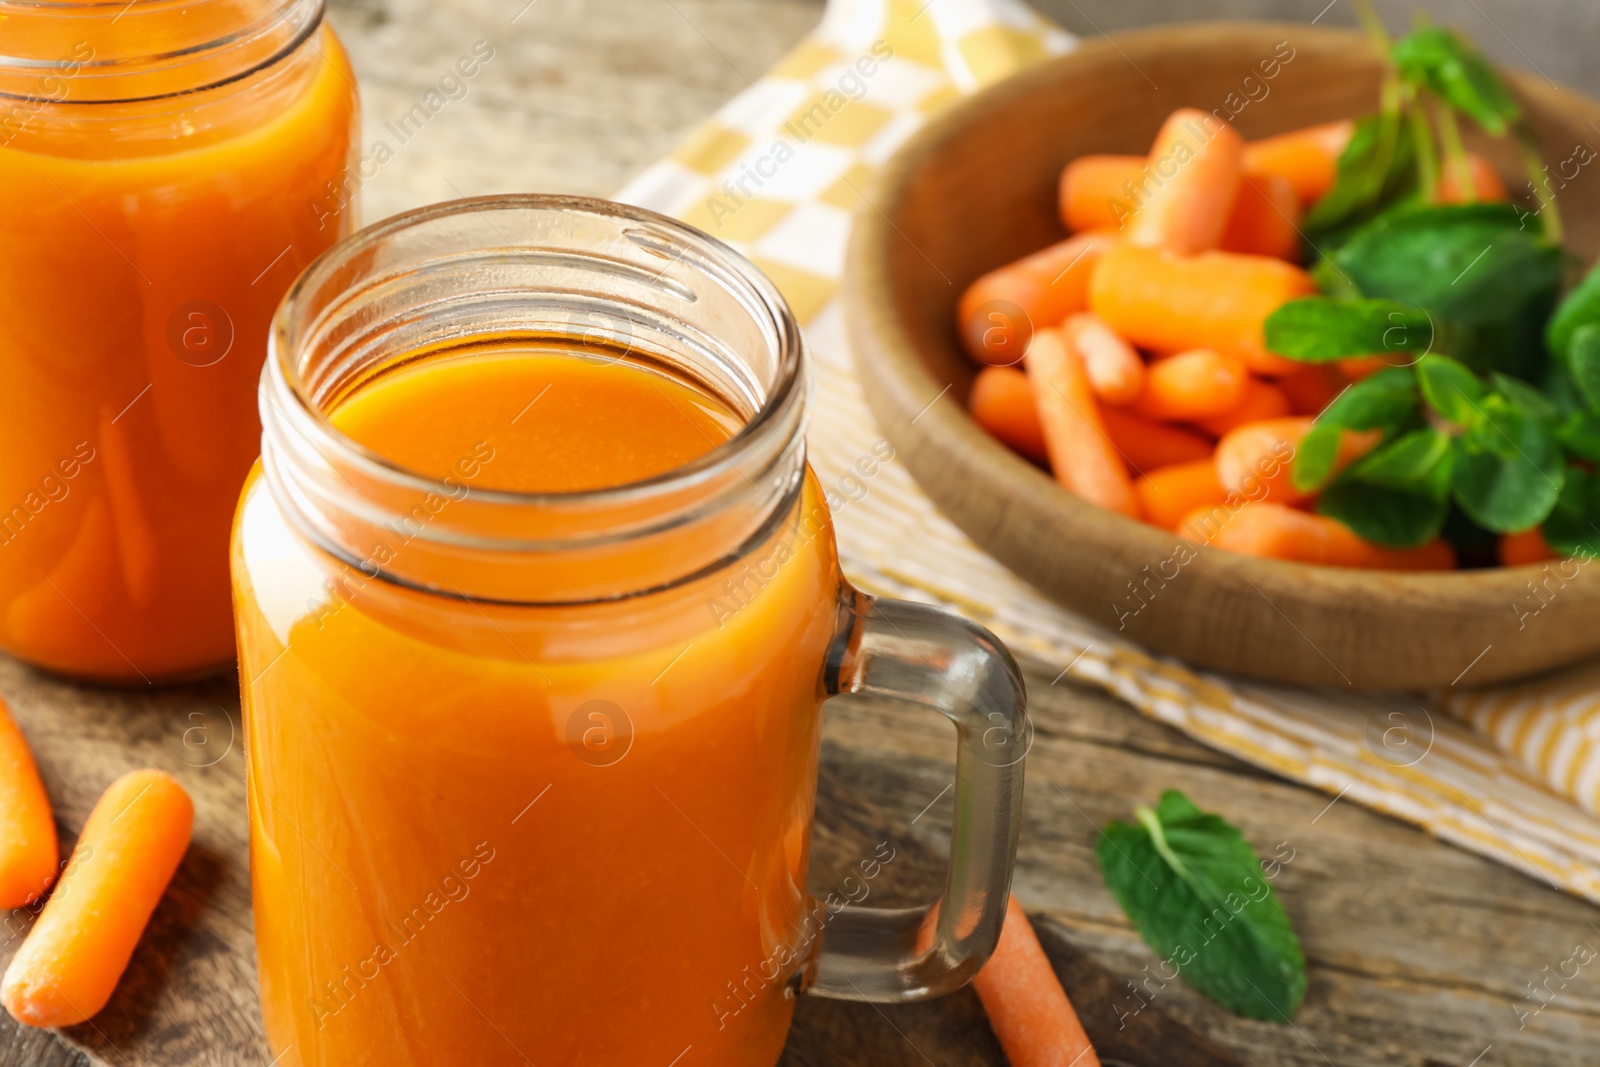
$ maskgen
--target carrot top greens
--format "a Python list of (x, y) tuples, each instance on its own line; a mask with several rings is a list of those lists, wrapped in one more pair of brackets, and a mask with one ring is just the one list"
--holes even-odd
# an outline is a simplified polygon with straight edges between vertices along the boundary
[[(1600, 549), (1600, 267), (1560, 297), (1570, 258), (1563, 252), (1556, 200), (1521, 108), (1485, 58), (1456, 32), (1424, 23), (1396, 41), (1373, 29), (1390, 63), (1378, 113), (1361, 120), (1338, 163), (1335, 185), (1306, 216), (1304, 228), (1321, 294), (1288, 301), (1265, 321), (1267, 350), (1308, 364), (1379, 354), (1394, 366), (1351, 386), (1323, 412), (1297, 452), (1293, 481), (1302, 490), (1321, 490), (1317, 508), (1379, 545), (1411, 548), (1443, 535), (1467, 556), (1480, 551), (1494, 536), (1541, 527), (1551, 548), (1571, 555), (1600, 553)], [(1481, 202), (1460, 132), (1463, 119), (1518, 146), (1529, 173), (1530, 207)], [(1345, 430), (1383, 431), (1379, 446), (1335, 475), (1340, 434)]]

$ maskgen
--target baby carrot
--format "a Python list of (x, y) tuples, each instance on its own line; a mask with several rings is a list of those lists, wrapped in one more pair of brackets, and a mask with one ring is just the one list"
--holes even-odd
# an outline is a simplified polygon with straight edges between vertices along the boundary
[[(1251, 500), (1271, 499), (1275, 503), (1293, 504), (1312, 495), (1294, 487), (1291, 476), (1292, 460), (1301, 442), (1315, 421), (1310, 417), (1297, 416), (1265, 420), (1237, 427), (1218, 440), (1216, 462), (1219, 480), (1227, 492), (1238, 493)], [(1333, 471), (1341, 470), (1377, 445), (1382, 436), (1381, 431), (1345, 431), (1341, 432), (1339, 447)]]
[(1120, 230), (1135, 209), (1147, 161), (1145, 157), (1118, 155), (1089, 155), (1076, 158), (1063, 169), (1058, 190), (1061, 219), (1069, 231)]
[(1288, 504), (1305, 499), (1312, 494), (1295, 488), (1291, 478), (1293, 459), (1300, 442), (1311, 429), (1314, 420), (1309, 417), (1289, 417), (1268, 420), (1240, 426), (1223, 435), (1216, 446), (1215, 463), (1218, 479), (1225, 492), (1239, 494), (1250, 500), (1270, 499), (1274, 502)]
[(1199, 109), (1182, 108), (1172, 113), (1163, 125), (1153, 145), (1140, 191), (1148, 190), (1125, 229), (1131, 244), (1188, 255), (1216, 248), (1237, 195), (1243, 169), (1243, 140), (1232, 126)]
[(1207, 432), (1219, 437), (1240, 426), (1259, 421), (1284, 417), (1290, 414), (1290, 403), (1283, 390), (1276, 385), (1252, 377), (1248, 379), (1243, 395), (1237, 406), (1217, 416), (1195, 420), (1195, 424)]
[(151, 915), (189, 845), (193, 819), (193, 803), (178, 781), (161, 771), (143, 770), (128, 773), (111, 785), (96, 804), (79, 837), (67, 873), (51, 897), (0, 982), (0, 1001), (18, 1021), (37, 1028), (76, 1025), (100, 1011), (110, 998)]
[(1025, 913), (1014, 896), (1010, 898), (997, 949), (972, 982), (1011, 1067), (1100, 1067), (1100, 1062)]
[(1144, 475), (1134, 485), (1145, 521), (1166, 529), (1175, 530), (1179, 522), (1201, 506), (1223, 503), (1227, 495), (1218, 478), (1215, 463), (1209, 458), (1158, 469)]
[(1081, 360), (1070, 350), (1058, 330), (1041, 330), (1035, 335), (1027, 363), (1027, 373), (1033, 389), (1053, 473), (1061, 486), (1090, 502), (1138, 519), (1138, 504), (1122, 459), (1107, 436)]
[(1084, 312), (1069, 316), (1063, 326), (1063, 332), (1069, 345), (1082, 360), (1092, 389), (1098, 398), (1109, 404), (1122, 405), (1135, 399), (1142, 392), (1145, 376), (1145, 366), (1137, 351), (1091, 313)]
[(1311, 127), (1246, 143), (1243, 154), (1244, 166), (1251, 172), (1277, 175), (1288, 180), (1295, 191), (1302, 206), (1307, 206), (1325, 194), (1333, 186), (1337, 171), (1337, 162), (1354, 132), (1354, 123), (1348, 119)]
[(1300, 364), (1297, 370), (1276, 379), (1276, 383), (1288, 399), (1291, 412), (1298, 415), (1317, 415), (1350, 384), (1350, 379), (1346, 378), (1337, 367), (1320, 364)]
[(975, 421), (993, 436), (1015, 451), (1041, 464), (1048, 464), (1048, 456), (1032, 388), (1025, 373), (1018, 369), (1006, 367), (985, 367), (975, 378), (969, 400), (969, 406)]
[(1210, 458), (1213, 450), (1211, 442), (1199, 434), (1186, 429), (1149, 420), (1116, 407), (1103, 407), (1100, 413), (1104, 427), (1115, 448), (1136, 475), (1172, 465)]
[(22, 907), (44, 893), (56, 878), (59, 848), (50, 804), (26, 741), (4, 705), (0, 700), (0, 909), (9, 910)]
[(1269, 256), (1290, 261), (1299, 261), (1301, 254), (1301, 239), (1298, 227), (1301, 215), (1300, 203), (1291, 183), (1282, 176), (1246, 172), (1239, 188), (1239, 193), (1220, 240), (1220, 248), (1235, 253)]
[[(1485, 158), (1475, 153), (1466, 153), (1466, 174), (1462, 175), (1456, 167), (1447, 162), (1443, 166), (1436, 192), (1437, 201), (1442, 204), (1454, 204), (1487, 201), (1503, 202), (1509, 199), (1509, 194), (1496, 168)], [(1469, 190), (1464, 182), (1464, 178), (1472, 185)]]
[(1214, 505), (1201, 506), (1179, 524), (1178, 534), (1224, 550), (1257, 557), (1323, 565), (1386, 570), (1447, 570), (1456, 567), (1454, 549), (1440, 538), (1414, 549), (1392, 549), (1366, 541), (1337, 520), (1276, 503), (1251, 503), (1234, 512)]
[[(1073, 232), (1122, 230), (1129, 222), (1143, 198), (1141, 184), (1148, 182), (1146, 158), (1134, 156), (1093, 155), (1076, 158), (1063, 171), (1059, 187), (1059, 204), (1062, 221)], [(1302, 214), (1302, 203), (1289, 179), (1277, 174), (1246, 171), (1218, 242), (1221, 250), (1299, 260), (1302, 246), (1297, 228)]]
[(990, 365), (1015, 365), (1021, 361), (1033, 332), (1060, 325), (1068, 315), (1085, 310), (1087, 284), (1102, 251), (1117, 241), (1113, 235), (1096, 233), (1077, 235), (977, 278), (963, 294), (958, 307), (959, 330), (965, 348), (974, 359)]
[(1352, 382), (1359, 382), (1390, 365), (1384, 357), (1379, 355), (1368, 355), (1342, 358), (1334, 362), (1340, 372)]
[(1089, 309), (1121, 336), (1137, 346), (1163, 352), (1178, 352), (1193, 348), (1208, 348), (1240, 356), (1254, 372), (1275, 376), (1297, 371), (1302, 365), (1266, 352), (1262, 327), (1268, 315), (1290, 299), (1316, 291), (1310, 275), (1294, 265), (1270, 257), (1211, 251), (1187, 258), (1159, 250), (1121, 244), (1103, 251), (1088, 288)]
[(1161, 420), (1182, 421), (1219, 415), (1238, 406), (1245, 394), (1249, 374), (1237, 358), (1202, 348), (1178, 354), (1151, 365), (1145, 375), (1144, 388), (1133, 404), (1134, 411), (1143, 417)]
[(1500, 536), (1497, 547), (1497, 554), (1500, 564), (1508, 567), (1549, 561), (1558, 558), (1558, 554), (1548, 545), (1539, 527), (1534, 527), (1526, 531)]

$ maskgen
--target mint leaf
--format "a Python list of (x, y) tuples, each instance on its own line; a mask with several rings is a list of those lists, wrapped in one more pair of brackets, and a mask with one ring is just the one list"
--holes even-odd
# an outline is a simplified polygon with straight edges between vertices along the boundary
[(1331, 423), (1345, 428), (1359, 430), (1396, 428), (1415, 411), (1418, 395), (1413, 368), (1397, 367), (1385, 369), (1351, 386), (1332, 401), (1318, 418), (1318, 424)]
[(1413, 85), (1429, 88), (1451, 106), (1469, 115), (1487, 132), (1494, 136), (1504, 135), (1520, 118), (1520, 109), (1493, 68), (1475, 48), (1456, 33), (1446, 28), (1429, 26), (1416, 30), (1397, 41), (1392, 47), (1391, 56), (1403, 79)]
[(1563, 447), (1578, 457), (1600, 464), (1600, 415), (1592, 412), (1576, 412), (1566, 416), (1556, 427), (1556, 437)]
[(1472, 520), (1496, 533), (1516, 533), (1542, 523), (1554, 508), (1567, 471), (1555, 438), (1538, 422), (1499, 395), (1489, 395), (1482, 403), (1483, 418), (1457, 439), (1458, 456), (1451, 473), (1452, 496)]
[(1542, 525), (1542, 532), (1547, 543), (1558, 552), (1570, 557), (1591, 558), (1600, 554), (1600, 477), (1569, 465), (1556, 507)]
[(1567, 352), (1567, 365), (1578, 392), (1590, 410), (1600, 410), (1600, 323), (1586, 323), (1573, 330)]
[[(1311, 266), (1310, 271), (1317, 288), (1322, 294), (1335, 299), (1358, 300), (1363, 298), (1360, 290), (1325, 256), (1320, 258)], [(1325, 251), (1329, 248), (1328, 239), (1323, 237), (1321, 246)]]
[(1541, 367), (1545, 322), (1555, 301), (1563, 268), (1562, 251), (1540, 233), (1524, 228), (1511, 204), (1476, 204), (1397, 208), (1360, 227), (1329, 259), (1365, 297), (1398, 301), (1428, 311), (1436, 332), (1435, 350), (1448, 352), (1479, 373), (1497, 369), (1525, 378), (1534, 378)]
[(1135, 824), (1112, 821), (1103, 830), (1094, 850), (1106, 884), (1147, 944), (1176, 967), (1184, 980), (1234, 1012), (1254, 1018), (1287, 1022), (1300, 1006), (1307, 988), (1304, 954), (1284, 909), (1264, 875), (1261, 861), (1238, 830), (1219, 816), (1202, 812), (1181, 791), (1165, 791), (1155, 809), (1139, 808)]
[(1580, 326), (1600, 322), (1600, 260), (1563, 299), (1550, 319), (1545, 332), (1546, 347), (1559, 363), (1567, 364), (1571, 337)]
[(1450, 437), (1429, 426), (1406, 433), (1365, 455), (1350, 467), (1347, 473), (1350, 477), (1375, 485), (1404, 490), (1442, 500), (1448, 495), (1448, 475), (1452, 454)]
[(1433, 330), (1425, 311), (1392, 300), (1336, 299), (1325, 296), (1310, 296), (1292, 300), (1278, 308), (1265, 320), (1265, 340), (1268, 351), (1306, 362), (1326, 362), (1342, 358), (1398, 351), (1426, 351), (1433, 341)]
[(1393, 548), (1419, 547), (1440, 534), (1448, 509), (1450, 471), (1455, 457), (1450, 437), (1432, 428), (1419, 428), (1401, 436), (1357, 460), (1323, 495), (1318, 503), (1318, 512), (1340, 520), (1367, 539)]
[[(1337, 162), (1335, 183), (1332, 188), (1311, 207), (1303, 222), (1304, 231), (1314, 236), (1342, 227), (1349, 227), (1400, 201), (1415, 191), (1414, 145), (1396, 110), (1369, 116), (1358, 121), (1349, 142)], [(1325, 248), (1332, 242), (1318, 241)]]
[(1562, 414), (1556, 402), (1528, 382), (1495, 371), (1490, 377), (1495, 390), (1505, 396), (1528, 414), (1549, 426), (1554, 426), (1561, 422)]
[(1406, 491), (1349, 479), (1342, 478), (1326, 489), (1317, 502), (1317, 512), (1342, 522), (1366, 540), (1393, 548), (1411, 548), (1426, 544), (1440, 534), (1448, 509), (1448, 499), (1434, 499)]
[(1430, 408), (1446, 420), (1464, 427), (1475, 425), (1481, 420), (1481, 406), (1489, 391), (1473, 373), (1457, 361), (1441, 355), (1430, 355), (1419, 363), (1417, 368), (1418, 382), (1423, 396)]
[(1318, 421), (1301, 441), (1297, 449), (1291, 476), (1292, 484), (1302, 492), (1310, 492), (1321, 488), (1332, 475), (1339, 451), (1343, 429), (1335, 423)]
[(1317, 490), (1328, 481), (1337, 458), (1342, 429), (1361, 430), (1382, 429), (1387, 435), (1415, 418), (1418, 391), (1412, 368), (1387, 368), (1350, 387), (1329, 403), (1298, 447), (1291, 477), (1294, 485), (1303, 491)]

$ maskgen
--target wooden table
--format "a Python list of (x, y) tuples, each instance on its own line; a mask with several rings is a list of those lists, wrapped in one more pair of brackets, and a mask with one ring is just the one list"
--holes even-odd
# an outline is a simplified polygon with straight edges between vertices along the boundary
[[(1262, 852), (1294, 856), (1276, 882), (1311, 961), (1310, 993), (1293, 1027), (1237, 1019), (1179, 983), (1166, 986), (1154, 1004), (1258, 1065), (1580, 1065), (1600, 1059), (1600, 961), (1561, 987), (1551, 978), (1581, 943), (1600, 949), (1600, 910), (1382, 816), (1278, 779), (1200, 746), (1097, 691), (1051, 682), (1063, 664), (1033, 664), (1027, 671), (1038, 737), (1031, 755), (1016, 890), (1030, 908), (1050, 913), (1099, 962), (1130, 979), (1154, 962), (1103, 886), (1091, 853), (1097, 827), (1173, 786), (1237, 823)], [(331, 16), (351, 50), (365, 93), (368, 144), (478, 39), (492, 43), (496, 54), (462, 100), (450, 102), (363, 190), (366, 220), (455, 195), (537, 190), (607, 195), (775, 60), (821, 15), (819, 3), (783, 0), (339, 0)], [(200, 813), (194, 845), (109, 1011), (64, 1038), (21, 1029), (0, 1013), (0, 1067), (86, 1067), (104, 1064), (232, 1065), (266, 1063), (255, 1005), (236, 679), (139, 692), (74, 687), (0, 659), (0, 689), (34, 746), (67, 841), (80, 827), (100, 789), (121, 771), (141, 764), (170, 768), (192, 789)], [(857, 701), (837, 701), (829, 710), (823, 758), (832, 777), (877, 804), (892, 827), (944, 852), (953, 738), (935, 717)], [(923, 1041), (903, 1062), (946, 1065), (940, 1045)], [(0, 964), (15, 950), (23, 925), (0, 923)], [(884, 1018), (909, 1020), (917, 1009), (887, 1009)], [(864, 1018), (876, 1008), (844, 1005)]]

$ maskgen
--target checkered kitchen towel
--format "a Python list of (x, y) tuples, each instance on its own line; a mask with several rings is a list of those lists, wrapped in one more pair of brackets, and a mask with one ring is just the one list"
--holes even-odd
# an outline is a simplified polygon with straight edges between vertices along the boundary
[(837, 299), (850, 222), (876, 169), (940, 107), (1041, 59), (1072, 50), (1074, 40), (1017, 0), (830, 0), (822, 25), (767, 75), (725, 106), (681, 147), (628, 185), (619, 198), (679, 217), (737, 246), (777, 283), (806, 327), (817, 383), (809, 451), (820, 478), (839, 490), (838, 535), (846, 572), (867, 591), (944, 603), (989, 626), (1015, 650), (1105, 687), (1150, 716), (1258, 766), (1426, 827), (1437, 835), (1597, 902), (1600, 893), (1600, 664), (1536, 683), (1431, 698), (1359, 696), (1272, 686), (1196, 670), (1150, 653), (1047, 601), (974, 545), (933, 507), (899, 464), (882, 465), (864, 491), (855, 464), (880, 437), (851, 366)]

